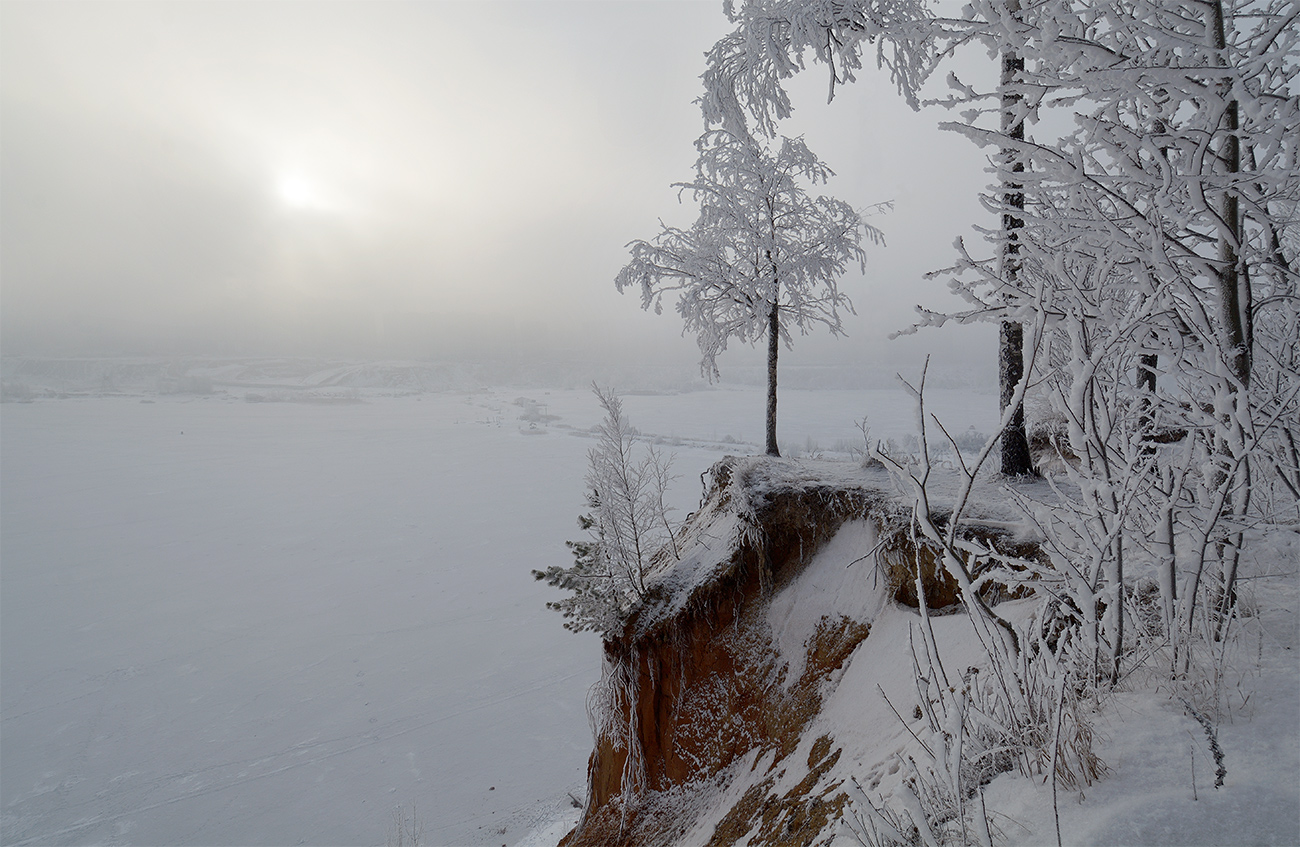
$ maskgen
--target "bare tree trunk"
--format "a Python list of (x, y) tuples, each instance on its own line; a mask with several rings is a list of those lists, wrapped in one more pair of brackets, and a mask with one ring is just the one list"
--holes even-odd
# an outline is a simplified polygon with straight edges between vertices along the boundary
[(1139, 418), (1138, 422), (1143, 454), (1150, 456), (1156, 454), (1155, 411), (1157, 401), (1156, 397), (1158, 354), (1152, 353), (1140, 353), (1137, 371), (1137, 390), (1142, 393), (1139, 400)]
[[(1004, 412), (1011, 401), (1018, 383), (1025, 377), (1023, 363), (1023, 327), (1018, 321), (1008, 320), (1001, 323), (999, 343), (1000, 410)], [(1011, 286), (1017, 285), (1020, 270), (1019, 247), (1017, 230), (1023, 227), (1024, 220), (1011, 210), (1024, 210), (1023, 184), (1004, 179), (1003, 201), (1008, 210), (1002, 214), (1003, 246), (1003, 276)], [(1001, 473), (1008, 476), (1032, 475), (1034, 470), (1028, 444), (1024, 412), (1022, 404), (1014, 412), (1010, 422), (1001, 437)], [(1024, 67), (1024, 59), (1013, 51), (1005, 50), (1002, 57), (1001, 78), (1001, 130), (1012, 140), (1024, 140), (1023, 118), (1018, 114), (1021, 95), (1009, 88)], [(1013, 173), (1023, 173), (1024, 165), (1017, 150), (1007, 149), (1002, 152), (1009, 162)], [(1020, 0), (1006, 0), (1007, 10), (1013, 14), (1020, 12)]]
[[(1233, 375), (1244, 388), (1249, 386), (1251, 366), (1251, 295), (1248, 278), (1239, 268), (1238, 245), (1242, 235), (1238, 193), (1236, 187), (1225, 187), (1220, 199), (1219, 273), (1220, 305)], [(1225, 111), (1224, 121), (1226, 133), (1219, 151), (1223, 171), (1229, 175), (1241, 174), (1241, 158), (1238, 102), (1229, 98)], [(1211, 6), (1211, 35), (1213, 46), (1220, 54), (1220, 64), (1227, 66), (1224, 12), (1222, 1), (1218, 0)], [(1229, 83), (1220, 84), (1226, 97), (1229, 93)]]
[(1165, 634), (1172, 645), (1171, 672), (1177, 673), (1180, 640), (1176, 632), (1178, 608), (1177, 555), (1174, 518), (1175, 512), (1175, 497), (1177, 490), (1173, 470), (1166, 468), (1161, 471), (1162, 477), (1159, 489), (1163, 500), (1160, 506), (1160, 522), (1156, 529), (1155, 542), (1159, 557), (1158, 572), (1162, 598)]
[[(1223, 418), (1224, 435), (1219, 438), (1225, 465), (1236, 465), (1232, 477), (1217, 480), (1219, 484), (1235, 486), (1236, 491), (1226, 504), (1226, 511), (1240, 515), (1245, 513), (1249, 495), (1249, 461), (1236, 462), (1234, 452), (1243, 446), (1242, 419), (1248, 413), (1249, 398), (1244, 395), (1250, 386), (1253, 341), (1252, 308), (1249, 279), (1239, 251), (1243, 233), (1238, 190), (1237, 186), (1225, 184), (1219, 200), (1220, 217), (1218, 287), (1224, 346), (1234, 384), (1230, 384), (1231, 407), (1217, 410)], [(1229, 181), (1242, 172), (1238, 103), (1231, 95), (1230, 82), (1224, 81), (1219, 84), (1220, 93), (1227, 99), (1223, 122), (1224, 136), (1218, 151), (1221, 171)], [(1216, 639), (1222, 636), (1236, 600), (1235, 586), (1242, 536), (1239, 532), (1231, 534), (1219, 547), (1225, 568), (1223, 591), (1216, 614)], [(1219, 66), (1228, 67), (1223, 1), (1215, 0), (1210, 7), (1210, 36), (1213, 48), (1219, 52)]]
[(768, 375), (768, 387), (766, 417), (766, 455), (780, 457), (776, 433), (777, 389), (777, 367), (780, 337), (780, 328), (779, 305), (773, 302), (769, 316)]
[(1115, 579), (1117, 590), (1115, 601), (1115, 609), (1116, 615), (1114, 648), (1111, 660), (1110, 681), (1113, 686), (1119, 682), (1121, 665), (1124, 649), (1125, 610), (1123, 533), (1118, 533), (1113, 543), (1115, 563)]
[[(1002, 321), (1000, 329), (999, 353), (1000, 409), (1004, 411), (1011, 401), (1020, 380), (1024, 378), (1023, 357), (1023, 327), (1018, 321)], [(1001, 437), (1001, 473), (1010, 476), (1033, 475), (1034, 470), (1027, 440), (1026, 423), (1022, 404), (1016, 408), (1008, 425)]]

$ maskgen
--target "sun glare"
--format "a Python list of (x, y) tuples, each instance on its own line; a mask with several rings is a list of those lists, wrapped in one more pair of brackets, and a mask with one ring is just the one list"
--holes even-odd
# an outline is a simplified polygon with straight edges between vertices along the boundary
[(324, 204), (324, 199), (319, 190), (311, 181), (300, 174), (288, 173), (280, 176), (277, 182), (276, 189), (277, 195), (284, 204), (290, 207), (302, 209), (309, 208), (321, 208)]

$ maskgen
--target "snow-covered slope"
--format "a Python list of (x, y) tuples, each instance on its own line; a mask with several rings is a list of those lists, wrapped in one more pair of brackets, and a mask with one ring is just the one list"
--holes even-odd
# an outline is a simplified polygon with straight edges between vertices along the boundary
[[(594, 700), (598, 730), (589, 768), (590, 795), (582, 818), (565, 845), (848, 845), (885, 831), (881, 812), (920, 815), (916, 764), (926, 743), (915, 650), (923, 650), (919, 610), (906, 604), (905, 584), (880, 556), (881, 538), (906, 523), (906, 510), (882, 473), (852, 464), (730, 458), (713, 467), (710, 494), (685, 531), (682, 555), (655, 575), (649, 598), (605, 644), (605, 679)], [(1216, 789), (1208, 731), (1182, 698), (1161, 684), (1160, 673), (1137, 661), (1116, 690), (1085, 708), (1103, 778), (1060, 789), (1055, 807), (1042, 779), (1004, 772), (968, 801), (985, 803), (989, 833), (997, 844), (1055, 844), (1058, 814), (1065, 844), (1293, 844), (1300, 836), (1300, 679), (1296, 658), (1296, 532), (1276, 528), (1255, 549), (1270, 565), (1261, 571), (1236, 635), (1210, 661), (1222, 713), (1205, 717), (1225, 753), (1228, 778)], [(932, 616), (936, 650), (951, 673), (965, 675), (989, 662), (967, 615)], [(1033, 613), (1036, 601), (1023, 599), (999, 603), (998, 614), (1015, 622)], [(981, 494), (978, 507), (999, 517), (996, 484)], [(943, 585), (927, 584), (927, 597), (943, 595)], [(914, 829), (902, 840), (923, 844), (924, 836)]]

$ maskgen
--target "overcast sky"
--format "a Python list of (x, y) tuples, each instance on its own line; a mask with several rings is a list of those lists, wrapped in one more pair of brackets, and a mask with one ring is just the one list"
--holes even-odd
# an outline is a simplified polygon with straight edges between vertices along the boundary
[[(0, 338), (5, 354), (296, 355), (399, 357), (509, 355), (698, 357), (675, 316), (641, 314), (639, 300), (612, 287), (630, 239), (653, 237), (659, 218), (689, 223), (671, 182), (689, 178), (702, 123), (697, 106), (704, 52), (730, 28), (719, 2), (534, 1), (521, 3), (7, 2), (0, 4)], [(913, 358), (925, 350), (994, 352), (983, 334), (884, 344), (886, 333), (910, 323), (912, 304), (952, 305), (941, 283), (921, 281), (921, 274), (950, 262), (952, 240), (981, 219), (974, 193), (988, 181), (982, 152), (936, 127), (942, 111), (910, 112), (880, 73), (870, 72), (826, 106), (826, 69), (814, 66), (794, 85), (797, 113), (783, 132), (799, 135), (840, 174), (826, 189), (859, 207), (893, 199), (896, 211), (873, 222), (885, 230), (889, 246), (870, 250), (868, 272), (844, 282), (860, 313), (846, 320), (847, 340), (799, 339), (792, 355), (802, 362)]]

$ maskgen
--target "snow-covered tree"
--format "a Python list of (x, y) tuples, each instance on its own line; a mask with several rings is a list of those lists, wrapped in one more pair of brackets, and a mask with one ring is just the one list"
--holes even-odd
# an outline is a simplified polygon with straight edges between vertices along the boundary
[[(1138, 666), (1162, 664), (1174, 689), (1198, 697), (1194, 656), (1218, 655), (1236, 616), (1236, 584), (1252, 529), (1300, 515), (1300, 235), (1300, 3), (1295, 0), (1034, 0), (969, 0), (957, 18), (879, 15), (899, 5), (867, 0), (748, 0), (732, 17), (738, 28), (710, 53), (705, 118), (730, 126), (751, 121), (767, 135), (792, 108), (781, 81), (804, 67), (804, 51), (831, 68), (833, 82), (850, 81), (866, 44), (876, 43), (887, 69), (915, 103), (921, 82), (966, 43), (1002, 58), (1002, 75), (948, 80), (962, 119), (945, 124), (991, 152), (993, 182), (982, 201), (1002, 221), (979, 247), (961, 243), (949, 278), (968, 306), (956, 314), (923, 313), (922, 323), (987, 321), (1024, 329), (1021, 363), (1035, 394), (1060, 424), (1048, 486), (1009, 491), (1038, 538), (1034, 557), (1022, 560), (958, 531), (969, 487), (993, 446), (958, 462), (964, 486), (945, 528), (929, 520), (926, 456), (916, 468), (877, 454), (917, 495), (916, 526), (959, 585), (994, 672), (979, 725), (1005, 728), (988, 752), (1052, 741), (1040, 757), (1056, 780), (1062, 708), (1068, 697), (1104, 689)], [(1042, 602), (1030, 627), (1011, 629), (969, 589), (990, 581), (1016, 586)], [(933, 723), (937, 767), (962, 759), (961, 734)], [(975, 686), (946, 686), (954, 709), (966, 711)], [(908, 47), (927, 45), (932, 61)]]
[(833, 334), (842, 334), (841, 313), (854, 308), (837, 283), (852, 262), (865, 270), (864, 232), (878, 244), (881, 234), (844, 201), (806, 193), (803, 183), (823, 183), (834, 173), (810, 151), (802, 139), (783, 138), (775, 153), (755, 139), (726, 130), (712, 130), (695, 142), (699, 152), (695, 180), (676, 186), (700, 203), (699, 219), (688, 229), (667, 226), (651, 241), (640, 240), (629, 243), (632, 258), (614, 280), (618, 290), (640, 288), (643, 308), (661, 312), (665, 295), (677, 294), (676, 308), (688, 332), (695, 334), (702, 354), (701, 370), (711, 379), (718, 375), (717, 359), (732, 338), (753, 344), (766, 336), (768, 345), (768, 384), (766, 426), (766, 453), (779, 456), (776, 435), (777, 361), (781, 341), (791, 344), (793, 328), (806, 335), (815, 325), (823, 325)]
[[(1069, 425), (1070, 471), (1090, 503), (1066, 511), (1095, 516), (1090, 584), (1109, 611), (1099, 635), (1116, 657), (1123, 645), (1123, 603), (1107, 602), (1124, 580), (1125, 538), (1165, 537), (1167, 603), (1189, 627), (1200, 589), (1213, 571), (1222, 621), (1232, 597), (1243, 522), (1259, 480), (1250, 471), (1264, 449), (1281, 493), (1293, 486), (1297, 382), (1292, 340), (1278, 344), (1296, 325), (1296, 258), (1286, 250), (1300, 188), (1300, 4), (1293, 0), (1213, 0), (1188, 4), (1119, 0), (974, 0), (957, 19), (899, 13), (896, 3), (751, 0), (732, 16), (739, 26), (711, 53), (705, 112), (714, 121), (748, 117), (766, 132), (791, 108), (780, 81), (803, 67), (803, 50), (829, 66), (837, 80), (850, 80), (864, 45), (874, 40), (894, 78), (907, 95), (963, 44), (977, 44), (1004, 61), (997, 83), (948, 78), (963, 119), (945, 125), (993, 151), (995, 182), (983, 199), (1003, 224), (987, 233), (994, 254), (976, 258), (962, 245), (953, 286), (972, 305), (957, 315), (925, 315), (924, 322), (988, 320), (1013, 328), (1042, 324), (1043, 333), (1021, 357), (1038, 367), (1037, 391)], [(1174, 563), (1173, 533), (1199, 538), (1192, 559)], [(930, 47), (931, 62), (914, 48)]]
[[(1260, 446), (1294, 441), (1298, 389), (1293, 357), (1256, 342), (1256, 326), (1274, 335), (1295, 326), (1297, 268), (1282, 246), (1300, 191), (1300, 5), (1292, 0), (1215, 0), (1189, 5), (1063, 0), (1035, 5), (1018, 19), (990, 17), (987, 6), (975, 4), (961, 26), (998, 49), (1019, 51), (1026, 63), (1014, 82), (1026, 119), (1062, 115), (1073, 123), (1057, 136), (1028, 141), (981, 125), (979, 108), (950, 126), (986, 146), (1017, 149), (1024, 187), (1023, 209), (1011, 209), (1004, 198), (987, 197), (989, 207), (1023, 217), (1017, 244), (1028, 285), (1018, 285), (991, 262), (962, 258), (967, 280), (958, 287), (975, 306), (965, 316), (1042, 314), (1047, 318), (1046, 355), (1038, 359), (1049, 399), (1069, 423), (1075, 482), (1096, 502), (1088, 508), (1109, 550), (1094, 550), (1100, 582), (1113, 594), (1123, 582), (1127, 542), (1162, 537), (1166, 607), (1189, 628), (1208, 580), (1214, 629), (1229, 617)], [(1110, 602), (1102, 631), (1117, 663), (1124, 637), (1123, 603)], [(993, 94), (957, 83), (962, 104), (993, 103)], [(1194, 539), (1190, 556), (1175, 549), (1174, 534)], [(1178, 450), (1157, 443), (1178, 440)]]
[[(706, 96), (700, 101), (707, 121), (745, 132), (751, 121), (761, 135), (775, 136), (777, 121), (789, 115), (792, 107), (782, 82), (805, 67), (805, 52), (830, 70), (828, 100), (833, 99), (838, 84), (852, 82), (863, 65), (863, 51), (874, 45), (877, 66), (888, 72), (904, 99), (917, 108), (922, 84), (956, 46), (981, 34), (936, 17), (923, 1), (913, 0), (847, 0), (831, 3), (814, 0), (745, 0), (738, 9), (730, 1), (725, 8), (737, 29), (719, 41), (708, 54), (705, 74)], [(1013, 210), (1023, 203), (1023, 190), (1015, 176), (1023, 167), (1016, 147), (1003, 149), (999, 169), (1002, 200), (1010, 211), (1002, 212), (1000, 240), (1004, 276), (1014, 283), (1019, 271), (1018, 230), (1023, 221)], [(1024, 62), (1013, 43), (1001, 43), (1001, 129), (1008, 137), (1023, 140), (1025, 116), (1018, 81)], [(1002, 408), (1006, 407), (1023, 375), (1023, 329), (1020, 321), (1005, 317), (1001, 322), (998, 357)], [(1001, 440), (1002, 473), (1013, 476), (1033, 473), (1022, 406), (1016, 408)], [(1020, 14), (1020, 0), (1002, 0), (981, 7), (983, 13), (1013, 22)]]
[(546, 604), (566, 617), (565, 627), (576, 632), (591, 630), (604, 633), (616, 627), (633, 604), (647, 593), (646, 579), (655, 556), (663, 550), (675, 551), (673, 532), (663, 494), (670, 480), (670, 461), (648, 444), (638, 450), (638, 435), (623, 413), (621, 399), (610, 389), (592, 386), (606, 417), (598, 427), (599, 443), (588, 452), (589, 468), (586, 477), (588, 513), (579, 516), (579, 527), (588, 533), (586, 540), (566, 542), (574, 557), (574, 564), (566, 569), (555, 565), (544, 571), (532, 571), (535, 578), (571, 592), (571, 597)]
[[(1021, 267), (1019, 236), (1023, 227), (1024, 189), (1021, 178), (1025, 166), (1018, 146), (1002, 149), (1000, 154), (1002, 210), (1001, 217), (1001, 276), (1013, 287), (1020, 285)], [(1001, 70), (999, 82), (1001, 133), (1014, 142), (1023, 142), (1025, 138), (1025, 111), (1022, 107), (1024, 97), (1017, 85), (1024, 68), (1024, 59), (1013, 45), (1003, 44), (1001, 52)], [(1015, 318), (1004, 318), (999, 325), (999, 367), (1000, 411), (1006, 412), (1021, 381), (1025, 378), (1023, 337), (1025, 327)], [(1025, 476), (1034, 472), (1027, 436), (1023, 403), (1012, 407), (1009, 421), (1000, 438), (1001, 472), (1007, 476)], [(1003, 0), (1002, 14), (1015, 21), (1021, 12), (1020, 0)]]
[(828, 99), (833, 98), (838, 85), (854, 81), (863, 64), (863, 53), (874, 45), (876, 65), (889, 73), (903, 98), (916, 107), (920, 87), (932, 69), (936, 55), (934, 16), (923, 0), (742, 0), (738, 8), (734, 0), (725, 0), (724, 11), (737, 28), (717, 42), (706, 56), (705, 93), (700, 102), (706, 121), (742, 135), (750, 134), (749, 125), (766, 138), (776, 137), (776, 122), (789, 116), (792, 106), (783, 82), (805, 68), (805, 52), (830, 71)]

